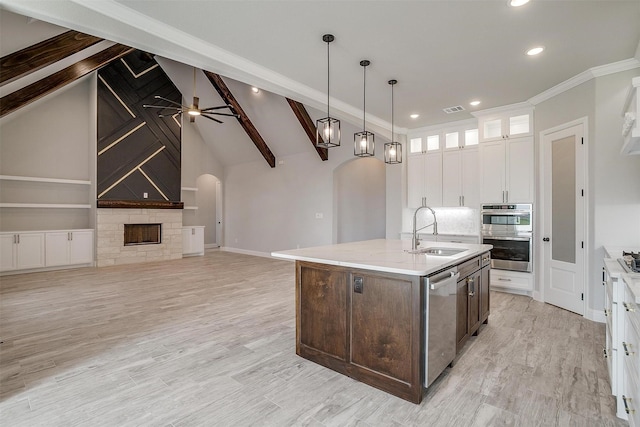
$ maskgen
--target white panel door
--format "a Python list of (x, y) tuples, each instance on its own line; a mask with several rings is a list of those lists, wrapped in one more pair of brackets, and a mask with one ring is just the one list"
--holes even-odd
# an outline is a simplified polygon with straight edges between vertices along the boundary
[(446, 151), (443, 153), (442, 164), (442, 205), (448, 207), (455, 207), (460, 206), (461, 200), (462, 177), (461, 162), (461, 150), (457, 150), (453, 151)]
[(526, 137), (524, 138), (510, 139), (507, 144), (507, 181), (505, 201), (511, 203), (533, 203), (533, 176), (534, 160), (533, 137)]
[(6, 271), (13, 270), (17, 268), (16, 257), (14, 242), (16, 238), (14, 234), (2, 234), (0, 237), (0, 271)]
[(69, 265), (69, 232), (63, 231), (65, 232), (48, 232), (45, 236), (45, 262), (47, 267), (54, 266)]
[(462, 192), (463, 197), (462, 201), (463, 206), (478, 209), (480, 208), (480, 198), (479, 171), (478, 150), (476, 149), (463, 149), (461, 155), (461, 172), (462, 176), (461, 180)]
[(505, 175), (505, 165), (506, 151), (504, 141), (496, 141), (494, 142), (487, 142), (480, 144), (479, 150), (480, 160), (480, 187), (481, 203), (504, 203)]
[(29, 234), (18, 234), (17, 255), (17, 268), (22, 269), (39, 268), (45, 266), (44, 247), (44, 233), (31, 233)]
[(425, 195), (425, 160), (424, 162), (425, 155), (416, 155), (407, 157), (407, 171), (408, 207), (415, 208), (422, 206), (423, 198)]
[(543, 253), (544, 301), (579, 314), (584, 314), (584, 272), (585, 258), (584, 239), (585, 213), (584, 198), (581, 191), (584, 187), (584, 147), (581, 143), (584, 125), (580, 124), (542, 136), (544, 185), (542, 189), (543, 199)]
[(83, 264), (92, 263), (94, 260), (93, 250), (94, 252), (94, 246), (93, 231), (73, 231), (71, 234), (71, 239), (69, 242), (69, 260), (70, 264)]

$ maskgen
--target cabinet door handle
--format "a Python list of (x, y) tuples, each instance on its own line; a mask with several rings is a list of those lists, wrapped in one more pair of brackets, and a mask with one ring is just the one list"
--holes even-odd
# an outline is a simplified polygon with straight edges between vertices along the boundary
[(505, 197), (505, 192), (503, 189), (502, 194), (503, 198), (502, 196), (503, 203), (506, 202)]
[(498, 278), (499, 281), (508, 281), (508, 282), (512, 281), (511, 279), (507, 278)]
[(192, 228), (192, 235), (195, 235), (195, 228)]
[(635, 309), (629, 306), (631, 305), (627, 304), (629, 303), (623, 302), (623, 306), (627, 312), (635, 312)]
[(624, 404), (625, 410), (626, 413), (629, 414), (635, 413), (635, 410), (631, 409), (628, 403), (629, 400), (629, 403), (632, 399), (627, 397), (624, 395), (622, 395), (622, 399)]
[(19, 234), (15, 236), (17, 236), (17, 244), (20, 244), (20, 235)]
[(508, 202), (509, 200), (509, 195), (508, 190), (505, 191), (506, 195), (505, 202)]
[(602, 276), (603, 286), (606, 280), (606, 271), (605, 267), (603, 267), (602, 272)]
[(635, 354), (635, 352), (631, 351), (627, 348), (633, 346), (630, 344), (625, 343), (627, 342), (622, 342), (623, 348), (626, 356), (630, 356)]

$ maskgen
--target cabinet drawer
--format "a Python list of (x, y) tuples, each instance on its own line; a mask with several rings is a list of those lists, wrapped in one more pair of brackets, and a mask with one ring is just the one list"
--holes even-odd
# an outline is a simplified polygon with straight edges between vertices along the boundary
[(623, 391), (620, 400), (622, 401), (623, 411), (627, 414), (630, 427), (640, 427), (640, 385), (638, 378), (631, 370), (629, 363), (625, 363), (623, 368), (625, 371), (623, 376), (624, 380)]
[(629, 288), (625, 283), (624, 288), (624, 295), (622, 299), (622, 303), (618, 309), (622, 310), (625, 317), (631, 324), (635, 329), (636, 333), (640, 336), (640, 305), (635, 302), (635, 297)]
[(532, 283), (532, 278), (530, 274), (522, 273), (518, 274), (501, 270), (492, 269), (491, 272), (490, 281), (491, 287), (500, 288), (520, 290), (529, 291), (533, 290)]
[(464, 278), (481, 268), (482, 265), (481, 256), (477, 256), (463, 263), (458, 266), (458, 271), (461, 278)]

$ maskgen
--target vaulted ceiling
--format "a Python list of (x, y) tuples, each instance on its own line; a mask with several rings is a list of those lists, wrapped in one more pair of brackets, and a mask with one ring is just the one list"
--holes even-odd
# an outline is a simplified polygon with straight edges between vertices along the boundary
[[(155, 53), (176, 61), (205, 69), (295, 100), (322, 111), (326, 103), (326, 45), (321, 38), (324, 33), (333, 33), (337, 39), (331, 46), (331, 94), (335, 114), (356, 123), (361, 116), (363, 89), (361, 59), (370, 59), (372, 64), (367, 71), (367, 112), (372, 125), (388, 128), (390, 119), (390, 90), (387, 80), (395, 77), (396, 127), (411, 128), (468, 118), (471, 111), (524, 101), (592, 67), (628, 60), (625, 66), (633, 66), (640, 56), (640, 2), (636, 0), (566, 1), (533, 0), (521, 8), (511, 8), (506, 0), (486, 1), (182, 1), (103, 0), (89, 2), (78, 0), (34, 1), (2, 0), (3, 8)], [(544, 45), (547, 50), (537, 57), (528, 57), (523, 52), (534, 45)], [(462, 105), (467, 111), (446, 115), (442, 108)], [(477, 107), (468, 106), (473, 98), (483, 102)], [(420, 113), (419, 119), (409, 119), (409, 113)]]

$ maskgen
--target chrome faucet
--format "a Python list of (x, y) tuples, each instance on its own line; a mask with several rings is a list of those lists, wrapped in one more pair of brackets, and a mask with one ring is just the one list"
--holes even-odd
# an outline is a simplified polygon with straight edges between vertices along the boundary
[[(414, 213), (413, 218), (413, 222), (412, 245), (412, 250), (416, 250), (418, 245), (419, 245), (420, 241), (417, 237), (417, 232), (421, 230), (430, 226), (433, 226), (433, 235), (438, 235), (437, 226), (437, 221), (435, 211), (431, 208), (423, 204), (422, 206), (418, 207)], [(428, 209), (432, 214), (434, 219), (433, 223), (424, 226), (420, 228), (417, 228), (417, 213), (422, 209)]]

